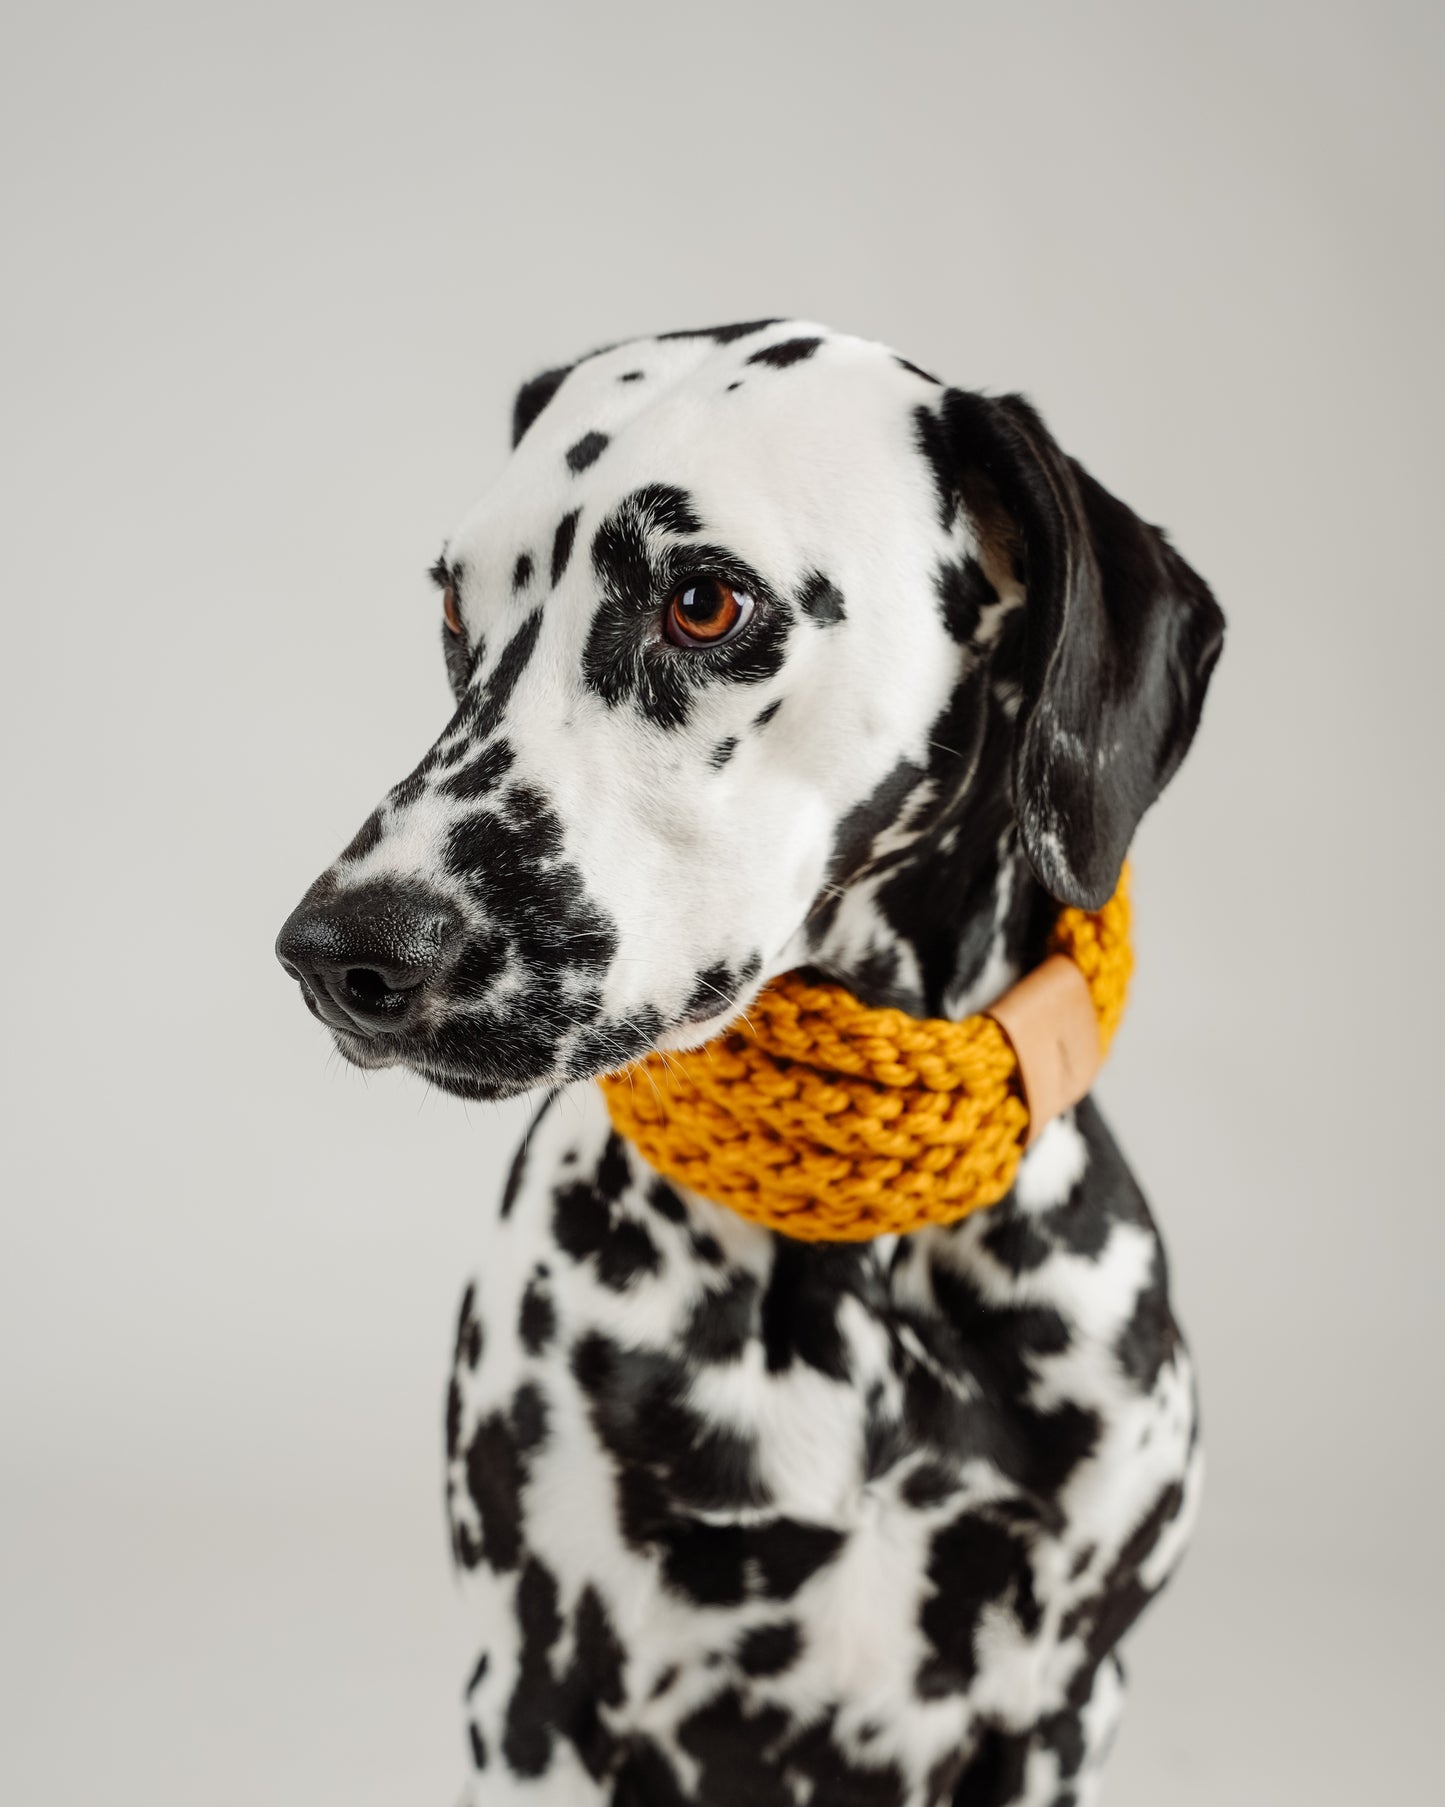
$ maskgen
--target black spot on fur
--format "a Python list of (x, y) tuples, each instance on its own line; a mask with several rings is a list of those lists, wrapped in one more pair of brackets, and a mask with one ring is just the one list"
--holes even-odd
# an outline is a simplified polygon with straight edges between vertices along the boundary
[(379, 842), (382, 836), (382, 815), (379, 809), (371, 814), (344, 850), (340, 858), (345, 859), (359, 860), (372, 850)]
[(701, 1362), (720, 1362), (736, 1360), (743, 1354), (755, 1330), (758, 1305), (758, 1283), (751, 1274), (737, 1270), (722, 1289), (703, 1289), (682, 1336), (681, 1347), (687, 1355)]
[[(686, 493), (664, 485), (648, 485), (626, 496), (599, 526), (592, 545), (592, 562), (602, 593), (583, 656), (586, 684), (612, 707), (630, 704), (653, 724), (672, 730), (688, 721), (692, 695), (701, 688), (719, 682), (759, 683), (779, 668), (791, 623), (761, 577), (724, 548), (693, 543), (681, 547), (670, 536), (698, 531), (701, 524)], [(705, 649), (683, 650), (660, 638), (657, 623), (665, 598), (676, 585), (701, 568), (755, 599), (754, 615), (735, 640)]]
[(545, 1445), (548, 1432), (548, 1412), (545, 1396), (534, 1382), (524, 1382), (515, 1392), (511, 1408), (511, 1421), (516, 1447), (524, 1456), (530, 1456)]
[(958, 1480), (954, 1472), (937, 1461), (924, 1460), (911, 1469), (904, 1481), (901, 1490), (902, 1497), (907, 1504), (915, 1509), (931, 1508), (941, 1504), (957, 1490)]
[(593, 1262), (600, 1282), (615, 1291), (625, 1291), (640, 1277), (660, 1270), (661, 1257), (645, 1225), (639, 1219), (614, 1211), (597, 1187), (577, 1182), (559, 1189), (555, 1196), (553, 1231), (557, 1245), (579, 1262)]
[(755, 1440), (738, 1431), (708, 1423), (685, 1403), (691, 1380), (686, 1364), (664, 1352), (619, 1346), (597, 1331), (581, 1337), (573, 1352), (573, 1372), (588, 1398), (591, 1416), (600, 1438), (620, 1462), (650, 1470), (665, 1489), (664, 1499), (699, 1511), (766, 1504), (767, 1496), (757, 1472)]
[[(1009, 1732), (997, 1727), (987, 1727), (957, 1782), (951, 1807), (1006, 1807), (1023, 1798), (1031, 1739), (1030, 1735)], [(1051, 1807), (1062, 1807), (1056, 1801)]]
[(753, 1677), (777, 1676), (787, 1670), (801, 1653), (802, 1641), (795, 1622), (783, 1620), (751, 1628), (740, 1639), (737, 1650), (737, 1662), (744, 1672)]
[(910, 361), (895, 354), (894, 361), (897, 366), (931, 384), (942, 387), (940, 380)]
[(488, 1763), (488, 1751), (484, 1736), (475, 1723), (468, 1721), (468, 1727), (470, 1751), (473, 1768), (479, 1772), (484, 1771)]
[(464, 705), (474, 741), (484, 740), (496, 731), (518, 682), (534, 654), (542, 624), (541, 610), (532, 611), (511, 637), (492, 671), (480, 688), (470, 692)]
[(723, 963), (710, 966), (698, 975), (683, 1012), (682, 1021), (688, 1023), (705, 1021), (727, 1010), (756, 976), (761, 966), (761, 956), (755, 952), (745, 958), (735, 970)]
[(964, 1514), (936, 1534), (930, 1547), (928, 1577), (934, 1591), (924, 1603), (919, 1623), (934, 1652), (922, 1663), (916, 1682), (925, 1699), (967, 1690), (978, 1674), (977, 1632), (984, 1607), (999, 1601), (1012, 1606), (1026, 1632), (1038, 1619), (1032, 1569), (1025, 1544), (1016, 1532), (980, 1512)]
[(754, 719), (754, 727), (760, 729), (764, 727), (776, 716), (782, 705), (783, 700), (781, 696), (765, 706)]
[(1141, 1289), (1130, 1317), (1115, 1343), (1114, 1354), (1121, 1369), (1144, 1394), (1152, 1391), (1164, 1365), (1173, 1355), (1179, 1341), (1177, 1328), (1170, 1308), (1167, 1267), (1162, 1246), (1155, 1243), (1149, 1278)]
[(454, 1360), (457, 1367), (464, 1363), (469, 1370), (475, 1370), (481, 1356), (483, 1344), (483, 1333), (481, 1324), (475, 1312), (476, 1290), (474, 1283), (468, 1283), (460, 1307), (455, 1345)]
[(529, 1355), (536, 1356), (542, 1354), (552, 1341), (556, 1333), (557, 1323), (555, 1308), (545, 1280), (534, 1274), (524, 1292), (519, 1312), (518, 1333), (523, 1347)]
[(1072, 1340), (1069, 1326), (1057, 1311), (1045, 1306), (993, 1305), (961, 1271), (937, 1264), (931, 1277), (947, 1337), (947, 1371), (971, 1375), (989, 1403), (988, 1419), (973, 1433), (986, 1441), (988, 1456), (1035, 1499), (1052, 1500), (1080, 1463), (1093, 1453), (1101, 1430), (1097, 1415), (1067, 1400), (1045, 1411), (1031, 1404), (1037, 1359), (1066, 1353)]
[(545, 371), (524, 384), (516, 397), (513, 410), (512, 445), (516, 447), (539, 415), (554, 396), (563, 381), (574, 366), (568, 365)]
[(748, 1803), (748, 1807), (795, 1807), (794, 1795), (770, 1750), (788, 1729), (788, 1717), (781, 1708), (768, 1706), (749, 1709), (736, 1689), (727, 1689), (690, 1714), (678, 1727), (678, 1743), (699, 1768), (698, 1797), (705, 1801)]
[(469, 1701), (488, 1673), (490, 1660), (488, 1652), (482, 1651), (478, 1657), (464, 1691), (464, 1699)]
[(461, 1388), (454, 1374), (449, 1382), (445, 1418), (445, 1447), (448, 1460), (454, 1459), (458, 1451), (462, 1410)]
[(783, 341), (760, 349), (749, 356), (746, 361), (748, 365), (765, 365), (776, 368), (784, 368), (812, 357), (822, 343), (821, 338), (804, 336)]
[(525, 588), (531, 580), (534, 568), (533, 561), (530, 554), (522, 552), (515, 562), (512, 579), (513, 592), (519, 592)]
[(532, 1778), (546, 1774), (553, 1754), (553, 1682), (550, 1653), (562, 1632), (556, 1579), (545, 1565), (533, 1556), (522, 1571), (517, 1590), (517, 1612), (521, 1633), (521, 1647), (516, 1684), (508, 1704), (502, 1747), (507, 1766), (518, 1776)]
[(567, 570), (573, 547), (580, 510), (573, 510), (563, 517), (555, 531), (551, 557), (551, 583), (554, 590)]
[(831, 625), (846, 619), (842, 594), (830, 580), (821, 573), (814, 571), (806, 578), (798, 599), (803, 612), (821, 625)]
[(645, 376), (645, 372), (641, 370), (630, 370), (619, 375), (617, 379), (620, 383), (630, 383), (643, 380)]
[(525, 1138), (513, 1159), (503, 1193), (499, 1214), (502, 1219), (508, 1218), (514, 1206), (525, 1177), (529, 1147), (529, 1140)]
[(954, 449), (939, 415), (929, 406), (921, 405), (914, 410), (915, 440), (920, 453), (928, 464), (934, 480), (938, 503), (940, 525), (946, 530), (952, 529), (960, 501), (960, 478)]
[(1183, 1506), (1183, 1487), (1176, 1481), (1166, 1486), (1127, 1540), (1096, 1595), (1081, 1605), (1061, 1626), (1061, 1636), (1083, 1635), (1086, 1649), (1097, 1663), (1112, 1651), (1157, 1591), (1141, 1582), (1139, 1571), (1168, 1527), (1177, 1518)]
[(389, 795), (389, 800), (394, 810), (399, 813), (412, 806), (426, 793), (427, 775), (424, 765), (419, 767), (405, 779), (393, 787)]
[(657, 1178), (647, 1191), (647, 1203), (668, 1221), (679, 1224), (685, 1222), (687, 1214), (683, 1201), (665, 1180)]
[(739, 743), (736, 737), (729, 737), (718, 744), (713, 750), (710, 756), (710, 763), (714, 770), (721, 770), (732, 757)]
[(480, 1556), (499, 1574), (517, 1568), (522, 1553), (521, 1498), (527, 1469), (509, 1420), (496, 1411), (479, 1423), (466, 1453), (467, 1490), (476, 1507), (481, 1525)]
[(603, 1706), (617, 1707), (623, 1704), (625, 1653), (602, 1600), (590, 1583), (581, 1592), (573, 1617), (573, 1651), (568, 1667), (556, 1688), (555, 1717), (560, 1731), (572, 1742), (589, 1774), (599, 1779), (614, 1767), (619, 1751), (617, 1740), (604, 1723), (599, 1709)]
[(797, 1243), (781, 1237), (775, 1241), (773, 1266), (761, 1308), (761, 1329), (769, 1372), (785, 1372), (796, 1358), (839, 1382), (851, 1378), (847, 1347), (837, 1324), (838, 1305), (847, 1292), (861, 1289), (866, 1283), (867, 1257), (856, 1249)]
[(970, 555), (958, 560), (947, 560), (940, 567), (935, 580), (945, 626), (951, 637), (961, 645), (968, 646), (972, 643), (984, 610), (998, 602), (998, 595), (977, 560)]
[(514, 763), (514, 754), (509, 743), (502, 739), (494, 739), (484, 743), (471, 761), (454, 769), (437, 784), (438, 791), (447, 796), (464, 800), (475, 800), (483, 797), (495, 789)]
[(776, 318), (705, 328), (676, 330), (658, 335), (660, 340), (669, 341), (696, 338), (707, 338), (719, 345), (725, 345), (754, 334), (779, 323)]
[(566, 455), (566, 461), (570, 470), (575, 474), (579, 474), (591, 466), (610, 443), (608, 435), (594, 430), (589, 432), (569, 449)]

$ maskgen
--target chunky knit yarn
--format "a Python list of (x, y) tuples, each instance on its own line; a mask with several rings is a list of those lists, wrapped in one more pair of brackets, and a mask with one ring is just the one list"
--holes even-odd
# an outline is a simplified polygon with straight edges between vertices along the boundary
[[(741, 1019), (703, 1047), (686, 1053), (654, 1053), (600, 1081), (614, 1125), (660, 1173), (756, 1222), (801, 1240), (855, 1241), (950, 1222), (1001, 1199), (1012, 1185), (1029, 1126), (1014, 1050), (997, 1022), (982, 1013), (959, 1021), (913, 1018), (898, 1010), (868, 1007), (836, 984), (810, 984), (794, 971), (769, 984)], [(1132, 965), (1126, 868), (1114, 895), (1099, 911), (1062, 910), (1049, 949), (1073, 960), (1087, 981), (1105, 1052), (1121, 1019)]]

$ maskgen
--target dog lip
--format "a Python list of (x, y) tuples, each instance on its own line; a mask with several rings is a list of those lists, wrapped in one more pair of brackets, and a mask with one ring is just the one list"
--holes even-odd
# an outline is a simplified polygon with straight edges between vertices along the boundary
[(476, 1069), (469, 1071), (432, 1063), (421, 1054), (409, 1053), (402, 1056), (406, 1065), (429, 1083), (456, 1096), (479, 1101), (499, 1102), (531, 1092), (560, 1085), (565, 1082), (553, 1068), (521, 1075)]

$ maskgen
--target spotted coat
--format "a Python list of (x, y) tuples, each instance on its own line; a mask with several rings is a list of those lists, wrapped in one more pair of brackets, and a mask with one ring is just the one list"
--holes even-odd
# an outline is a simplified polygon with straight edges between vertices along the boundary
[[(1026, 1156), (1009, 1198), (957, 1226), (850, 1246), (794, 1245), (666, 1182), (611, 1130), (593, 1078), (649, 1048), (693, 1047), (734, 1018), (774, 973), (804, 965), (913, 1013), (964, 1015), (1040, 958), (1058, 902), (1097, 904), (1111, 890), (1135, 824), (1188, 750), (1222, 628), (1209, 591), (1172, 548), (1061, 452), (1027, 403), (952, 390), (884, 348), (799, 322), (754, 322), (627, 343), (539, 377), (518, 396), (513, 459), (437, 561), (456, 715), (292, 914), (277, 946), (309, 1006), (356, 1065), (404, 1064), (463, 1097), (546, 1094), (497, 1210), (479, 1212), (477, 1270), (462, 1304), (446, 1410), (447, 1510), (477, 1647), (463, 1696), (473, 1799), (625, 1807), (1059, 1807), (1092, 1799), (1122, 1699), (1119, 1640), (1180, 1559), (1199, 1494), (1194, 1379), (1170, 1310), (1164, 1252), (1144, 1202), (1092, 1102), (1054, 1123)], [(697, 640), (685, 629), (727, 598), (727, 632)]]

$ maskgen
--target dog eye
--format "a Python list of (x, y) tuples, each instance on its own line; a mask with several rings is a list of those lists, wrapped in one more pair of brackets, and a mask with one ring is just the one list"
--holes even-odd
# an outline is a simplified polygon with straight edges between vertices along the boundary
[(665, 626), (668, 638), (680, 646), (693, 647), (719, 644), (734, 636), (748, 620), (753, 610), (753, 598), (746, 593), (734, 590), (719, 578), (699, 578), (673, 594), (667, 605)]
[(455, 586), (449, 580), (444, 587), (443, 604), (443, 611), (446, 627), (453, 636), (460, 637), (463, 632), (463, 626), (459, 610)]

